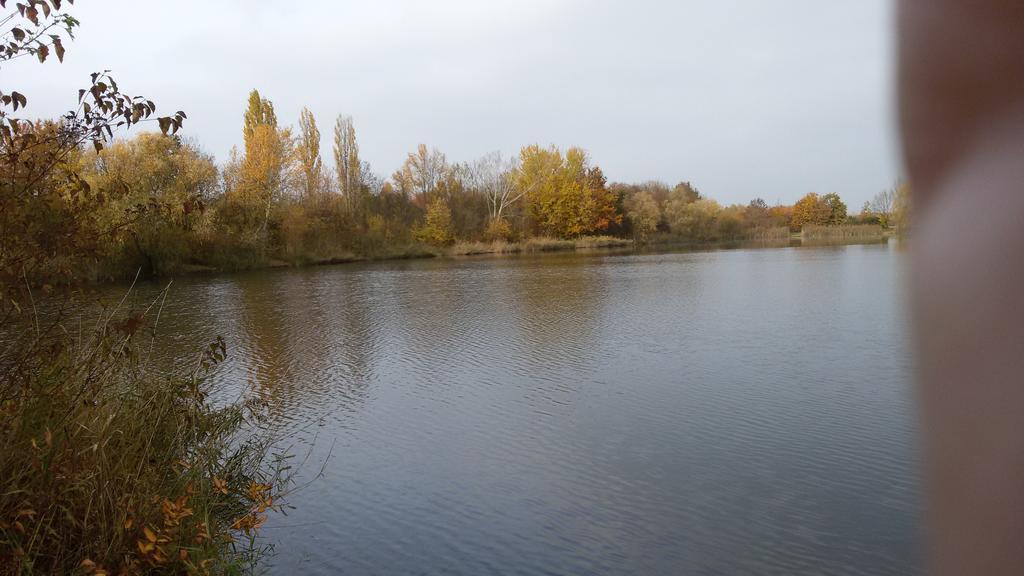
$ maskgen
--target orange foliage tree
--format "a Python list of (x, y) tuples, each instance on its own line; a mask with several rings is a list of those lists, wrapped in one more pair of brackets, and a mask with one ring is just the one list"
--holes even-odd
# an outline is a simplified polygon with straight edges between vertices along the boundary
[(620, 223), (622, 219), (616, 208), (616, 195), (608, 189), (605, 177), (599, 167), (590, 165), (589, 157), (582, 149), (574, 147), (567, 150), (564, 156), (557, 147), (543, 148), (531, 144), (520, 151), (520, 165), (514, 176), (515, 184), (525, 195), (529, 212), (539, 232), (563, 238), (572, 238), (608, 229), (610, 225)]
[(791, 226), (796, 229), (801, 228), (806, 225), (825, 225), (829, 224), (832, 213), (831, 207), (822, 197), (817, 194), (812, 192), (807, 194), (794, 204), (792, 213)]

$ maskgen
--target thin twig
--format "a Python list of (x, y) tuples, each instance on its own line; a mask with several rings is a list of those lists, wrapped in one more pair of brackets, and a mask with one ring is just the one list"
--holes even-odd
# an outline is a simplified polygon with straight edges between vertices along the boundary
[(22, 267), (23, 276), (28, 293), (31, 306), (33, 312), (36, 335), (37, 340), (40, 336), (40, 333), (38, 315), (31, 289), (24, 267)]

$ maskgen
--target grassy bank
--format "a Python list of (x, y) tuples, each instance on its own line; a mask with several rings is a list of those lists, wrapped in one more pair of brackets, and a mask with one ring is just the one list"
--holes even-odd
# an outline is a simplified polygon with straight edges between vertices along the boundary
[(744, 234), (740, 240), (760, 241), (777, 240), (788, 240), (792, 235), (788, 227), (784, 226), (778, 227), (756, 228)]
[(694, 237), (690, 235), (667, 232), (662, 232), (650, 235), (644, 244), (650, 246), (713, 246), (730, 243), (747, 242), (780, 241), (789, 241), (792, 235), (788, 227), (767, 227), (746, 230), (733, 234), (712, 234), (705, 237)]
[(885, 234), (885, 229), (879, 225), (863, 224), (865, 225), (851, 225), (829, 226), (805, 225), (802, 229), (800, 237), (805, 240), (828, 239), (857, 239), (882, 238)]
[(439, 249), (419, 244), (410, 244), (408, 245), (396, 246), (361, 254), (346, 252), (310, 255), (290, 260), (285, 263), (291, 266), (322, 265), (391, 260), (402, 260), (428, 258), (432, 258), (440, 255)]
[(571, 240), (558, 239), (545, 237), (531, 238), (521, 242), (496, 241), (492, 242), (460, 242), (442, 252), (445, 256), (463, 256), (493, 254), (505, 254), (562, 251), (607, 248), (623, 248), (632, 246), (634, 241), (607, 236), (592, 236)]
[(296, 254), (265, 259), (242, 257), (218, 261), (216, 265), (197, 263), (179, 268), (178, 273), (201, 273), (267, 269), (411, 259), (464, 257), (469, 256), (556, 252), (593, 249), (683, 247), (698, 249), (702, 247), (710, 248), (749, 243), (766, 243), (774, 245), (787, 245), (791, 242), (810, 241), (851, 241), (881, 239), (890, 233), (878, 225), (846, 225), (842, 226), (805, 226), (803, 233), (792, 233), (788, 227), (756, 228), (735, 236), (698, 239), (678, 234), (660, 233), (649, 236), (643, 243), (611, 236), (589, 236), (576, 239), (562, 239), (547, 237), (535, 237), (516, 242), (498, 240), (489, 242), (477, 241), (460, 241), (448, 247), (438, 247), (420, 243), (410, 243), (383, 247), (359, 253), (345, 250), (336, 252), (326, 251), (310, 254)]

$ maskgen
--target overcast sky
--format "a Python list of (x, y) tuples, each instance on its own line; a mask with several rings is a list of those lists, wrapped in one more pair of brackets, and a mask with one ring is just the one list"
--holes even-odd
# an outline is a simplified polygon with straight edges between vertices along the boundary
[(273, 102), (282, 123), (295, 125), (302, 105), (312, 109), (320, 125), (325, 159), (330, 158), (332, 124), (338, 112), (353, 115), (362, 155), (380, 175), (390, 175), (419, 142), (438, 147), (453, 161), (469, 160), (495, 149), (510, 154), (529, 143), (584, 147), (611, 181), (691, 180), (703, 193), (724, 203), (745, 202), (760, 195), (770, 203), (791, 203), (807, 192), (840, 192), (853, 211), (900, 174), (893, 125), (890, 1), (886, 0), (633, 0), (629, 1), (529, 0), (336, 1), (204, 0), (79, 0), (70, 11), (83, 22), (63, 64), (18, 61), (3, 71), (4, 83), (27, 94), (32, 115), (52, 116), (72, 106), (90, 71), (110, 68), (124, 91), (143, 94), (157, 102), (159, 112), (187, 111), (186, 132), (221, 161), (241, 139), (241, 122), (248, 92), (254, 87)]

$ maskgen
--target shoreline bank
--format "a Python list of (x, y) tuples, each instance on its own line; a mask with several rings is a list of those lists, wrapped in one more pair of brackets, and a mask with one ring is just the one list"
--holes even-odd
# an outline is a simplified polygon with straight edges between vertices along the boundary
[(373, 255), (346, 254), (328, 257), (294, 261), (271, 259), (262, 265), (238, 269), (224, 268), (200, 264), (187, 265), (177, 273), (166, 276), (216, 274), (338, 265), (428, 259), (456, 260), (480, 257), (498, 257), (531, 254), (601, 251), (619, 251), (648, 252), (683, 250), (691, 251), (729, 249), (745, 247), (777, 248), (811, 246), (846, 245), (882, 243), (901, 236), (886, 230), (883, 234), (864, 236), (804, 237), (797, 233), (781, 238), (756, 238), (704, 241), (689, 241), (676, 238), (656, 238), (644, 243), (616, 237), (588, 237), (572, 240), (548, 238), (534, 238), (520, 242), (460, 242), (445, 248), (413, 246)]

